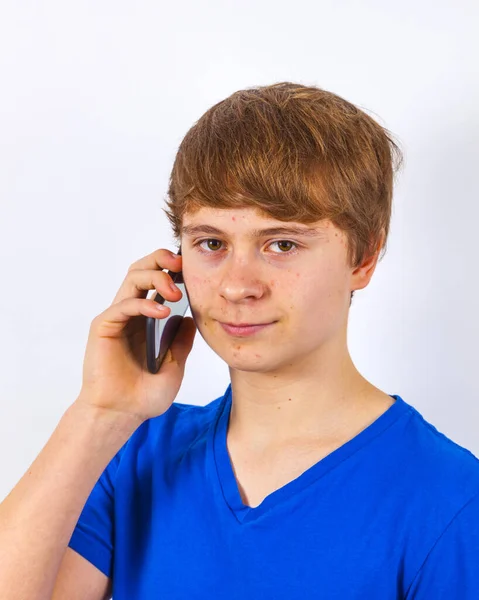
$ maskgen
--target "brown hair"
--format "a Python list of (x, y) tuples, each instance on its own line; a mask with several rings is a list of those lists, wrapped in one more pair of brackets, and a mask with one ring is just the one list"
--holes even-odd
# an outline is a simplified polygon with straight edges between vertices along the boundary
[(182, 218), (186, 211), (193, 213), (201, 207), (224, 208), (255, 207), (261, 214), (283, 221), (295, 221), (305, 224), (327, 219), (346, 234), (348, 242), (348, 262), (354, 269), (381, 247), (385, 254), (392, 210), (393, 180), (403, 161), (403, 155), (390, 132), (357, 107), (339, 96), (319, 88), (288, 82), (282, 82), (238, 91), (214, 105), (191, 127), (180, 144), (171, 173), (165, 212), (172, 226), (175, 240), (180, 242)]

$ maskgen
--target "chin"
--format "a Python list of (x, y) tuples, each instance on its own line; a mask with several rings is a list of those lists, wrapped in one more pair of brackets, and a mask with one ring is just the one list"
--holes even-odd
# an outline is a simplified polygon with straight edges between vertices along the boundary
[(277, 370), (278, 366), (276, 352), (274, 355), (275, 360), (273, 363), (273, 352), (269, 355), (265, 351), (261, 356), (257, 351), (245, 349), (244, 354), (237, 351), (233, 351), (234, 355), (232, 358), (230, 351), (226, 357), (224, 352), (220, 356), (227, 364), (229, 368), (239, 371), (265, 373), (271, 370)]

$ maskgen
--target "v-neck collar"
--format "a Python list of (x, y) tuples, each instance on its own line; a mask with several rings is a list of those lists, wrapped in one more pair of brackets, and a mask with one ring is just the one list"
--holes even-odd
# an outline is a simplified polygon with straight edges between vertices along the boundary
[(208, 443), (210, 467), (215, 489), (219, 492), (220, 500), (223, 499), (231, 515), (241, 524), (254, 521), (292, 496), (296, 495), (354, 453), (388, 427), (409, 409), (409, 405), (398, 395), (390, 395), (396, 401), (381, 415), (372, 423), (358, 434), (309, 468), (293, 480), (271, 493), (257, 507), (251, 507), (244, 504), (240, 494), (227, 448), (227, 430), (232, 402), (231, 383), (230, 383), (218, 407), (215, 421), (210, 430)]

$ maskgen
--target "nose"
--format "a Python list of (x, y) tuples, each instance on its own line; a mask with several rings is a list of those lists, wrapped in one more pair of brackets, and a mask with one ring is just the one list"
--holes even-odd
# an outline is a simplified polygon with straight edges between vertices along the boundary
[(231, 302), (238, 302), (247, 298), (261, 298), (265, 292), (265, 286), (260, 274), (259, 269), (255, 266), (253, 261), (246, 259), (234, 258), (226, 262), (222, 267), (224, 270), (220, 278), (219, 289), (220, 294), (227, 300)]

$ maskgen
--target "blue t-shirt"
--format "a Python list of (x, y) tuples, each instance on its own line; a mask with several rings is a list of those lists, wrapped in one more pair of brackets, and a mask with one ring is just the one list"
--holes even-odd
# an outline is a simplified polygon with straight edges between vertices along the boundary
[(326, 600), (479, 600), (479, 461), (471, 452), (452, 441), (424, 419), (420, 413), (396, 394), (395, 403), (363, 431), (263, 500), (259, 506), (251, 508), (242, 502), (226, 446), (226, 434), (231, 405), (231, 383), (224, 394), (205, 406), (174, 403), (163, 415), (143, 422), (108, 465), (89, 496), (68, 545), (113, 580), (113, 600), (195, 600), (199, 599)]

